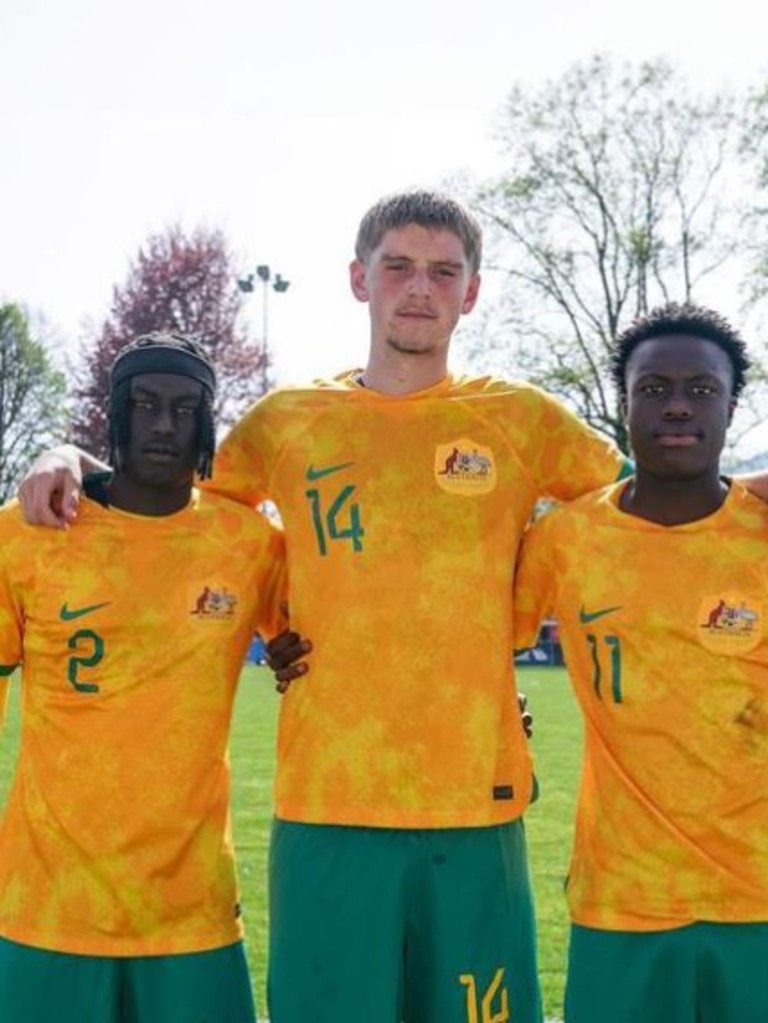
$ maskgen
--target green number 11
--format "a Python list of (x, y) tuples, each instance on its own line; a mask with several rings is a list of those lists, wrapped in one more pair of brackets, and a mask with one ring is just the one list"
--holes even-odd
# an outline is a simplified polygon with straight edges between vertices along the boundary
[(619, 637), (614, 635), (607, 635), (603, 637), (602, 645), (597, 637), (593, 634), (587, 634), (586, 638), (591, 648), (593, 667), (593, 688), (598, 699), (603, 699), (601, 688), (603, 677), (603, 667), (601, 663), (601, 653), (605, 656), (602, 646), (610, 651), (610, 675), (611, 693), (614, 703), (622, 703), (621, 676), (621, 654)]

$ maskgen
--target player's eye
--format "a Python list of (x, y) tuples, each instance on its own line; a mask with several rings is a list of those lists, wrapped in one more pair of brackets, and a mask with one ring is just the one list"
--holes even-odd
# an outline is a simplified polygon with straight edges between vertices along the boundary
[(154, 412), (157, 407), (156, 403), (147, 399), (134, 398), (131, 402), (133, 410), (145, 414)]
[(197, 411), (197, 406), (191, 406), (184, 405), (180, 406), (177, 406), (175, 410), (177, 415), (184, 417), (190, 417), (195, 415)]

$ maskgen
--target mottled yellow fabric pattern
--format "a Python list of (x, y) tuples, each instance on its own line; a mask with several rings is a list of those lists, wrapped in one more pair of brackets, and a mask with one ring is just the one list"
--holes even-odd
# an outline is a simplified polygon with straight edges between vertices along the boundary
[(543, 614), (555, 613), (569, 671), (586, 722), (586, 746), (567, 899), (576, 923), (607, 929), (645, 930), (671, 928), (691, 921), (768, 921), (768, 645), (765, 622), (768, 587), (768, 507), (734, 484), (724, 505), (712, 517), (670, 528), (622, 513), (616, 505), (622, 484), (555, 511), (534, 526), (524, 542), (516, 588), (517, 646), (531, 645)]
[(135, 516), (83, 500), (77, 524), (65, 532), (26, 526), (15, 503), (0, 510), (0, 665), (22, 662), (23, 720), (20, 759), (0, 831), (0, 935), (22, 943), (72, 953), (119, 956), (189, 952), (227, 945), (241, 935), (229, 817), (228, 731), (237, 678), (255, 627), (273, 630), (284, 589), (283, 536), (256, 513), (213, 495), (195, 495), (186, 510), (162, 518)]
[(355, 372), (326, 385), (277, 391), (258, 403), (222, 444), (214, 487), (247, 503), (269, 497), (277, 504), (285, 525), (289, 561), (291, 624), (314, 641), (310, 675), (288, 693), (281, 706), (276, 799), (278, 816), (293, 821), (415, 828), (492, 825), (518, 817), (529, 803), (533, 772), (517, 709), (512, 663), (511, 610), (513, 565), (520, 537), (538, 497), (547, 493), (568, 499), (617, 477), (621, 457), (553, 400), (532, 386), (489, 379), (448, 379), (425, 391), (394, 398), (358, 386)]

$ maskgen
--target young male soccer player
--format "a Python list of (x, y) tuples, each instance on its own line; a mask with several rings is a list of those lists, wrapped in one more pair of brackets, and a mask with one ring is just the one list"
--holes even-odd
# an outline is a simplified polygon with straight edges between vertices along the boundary
[[(288, 543), (292, 623), (315, 644), (311, 676), (281, 703), (271, 876), (270, 1017), (279, 1023), (491, 1023), (492, 1019), (534, 1023), (540, 1019), (533, 922), (521, 819), (533, 789), (531, 763), (517, 707), (512, 665), (511, 582), (518, 542), (537, 498), (544, 493), (566, 500), (614, 480), (624, 464), (620, 455), (550, 397), (528, 384), (451, 376), (447, 351), (458, 320), (474, 308), (480, 283), (481, 228), (463, 207), (441, 194), (417, 192), (384, 198), (363, 217), (350, 272), (352, 291), (370, 309), (371, 335), (367, 365), (321, 386), (278, 390), (257, 403), (226, 439), (217, 458), (216, 489), (252, 505), (269, 496), (280, 509)], [(24, 486), (31, 515), (56, 520), (48, 510), (50, 489), (63, 488), (68, 500), (67, 460), (47, 460), (48, 469)]]
[(740, 1023), (768, 1018), (768, 658), (766, 559), (768, 555), (768, 506), (720, 476), (719, 457), (748, 363), (743, 341), (720, 316), (697, 307), (669, 305), (636, 322), (619, 340), (614, 367), (615, 383), (625, 403), (636, 464), (635, 477), (546, 515), (526, 535), (516, 586), (517, 644), (530, 646), (546, 611), (558, 617), (567, 666), (586, 722), (585, 756), (567, 895), (573, 921), (566, 1000), (567, 1023)]
[(63, 533), (30, 528), (14, 503), (0, 510), (0, 674), (6, 676), (21, 663), (23, 704), (21, 751), (7, 809), (0, 825), (0, 1020), (16, 1023), (251, 1023), (256, 1018), (245, 959), (229, 822), (228, 733), (237, 679), (255, 627), (274, 630), (283, 593), (284, 557), (281, 535), (254, 511), (193, 487), (194, 471), (209, 477), (213, 458), (213, 369), (202, 347), (184, 339), (159, 335), (141, 338), (120, 352), (112, 368), (109, 422), (115, 476), (86, 488), (77, 528)]
[(355, 297), (369, 305), (371, 332), (368, 365), (322, 387), (279, 391), (260, 402), (223, 442), (216, 485), (227, 494), (254, 504), (268, 493), (281, 511), (289, 543), (292, 618), (314, 646), (311, 678), (290, 692), (281, 709), (271, 875), (270, 1013), (278, 1023), (318, 1020), (441, 1023), (540, 1018), (532, 916), (520, 817), (531, 796), (531, 765), (517, 709), (511, 664), (510, 583), (518, 537), (539, 494), (550, 491), (565, 499), (617, 476), (622, 459), (555, 402), (527, 385), (453, 378), (447, 368), (448, 344), (459, 317), (473, 309), (479, 288), (480, 231), (465, 209), (445, 197), (419, 193), (392, 197), (372, 208), (361, 223), (350, 280)]

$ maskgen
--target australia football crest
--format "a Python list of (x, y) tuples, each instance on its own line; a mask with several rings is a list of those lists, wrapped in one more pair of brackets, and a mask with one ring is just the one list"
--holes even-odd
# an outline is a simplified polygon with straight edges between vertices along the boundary
[(438, 485), (447, 492), (467, 496), (488, 493), (495, 489), (497, 482), (497, 469), (492, 450), (468, 438), (461, 438), (444, 444), (438, 445), (435, 452), (434, 473)]
[(215, 587), (210, 585), (204, 585), (195, 594), (192, 599), (192, 605), (189, 613), (202, 619), (227, 619), (233, 617), (237, 608), (238, 600), (236, 596), (224, 586)]
[(438, 445), (435, 451), (435, 476), (438, 486), (452, 494), (461, 494), (468, 496), (475, 494), (487, 494), (496, 487), (496, 464), (492, 449), (462, 436), (461, 439)]
[(758, 645), (763, 635), (763, 610), (762, 603), (751, 595), (732, 593), (708, 595), (702, 601), (699, 608), (699, 639), (706, 648), (719, 653), (735, 653), (749, 651)]

